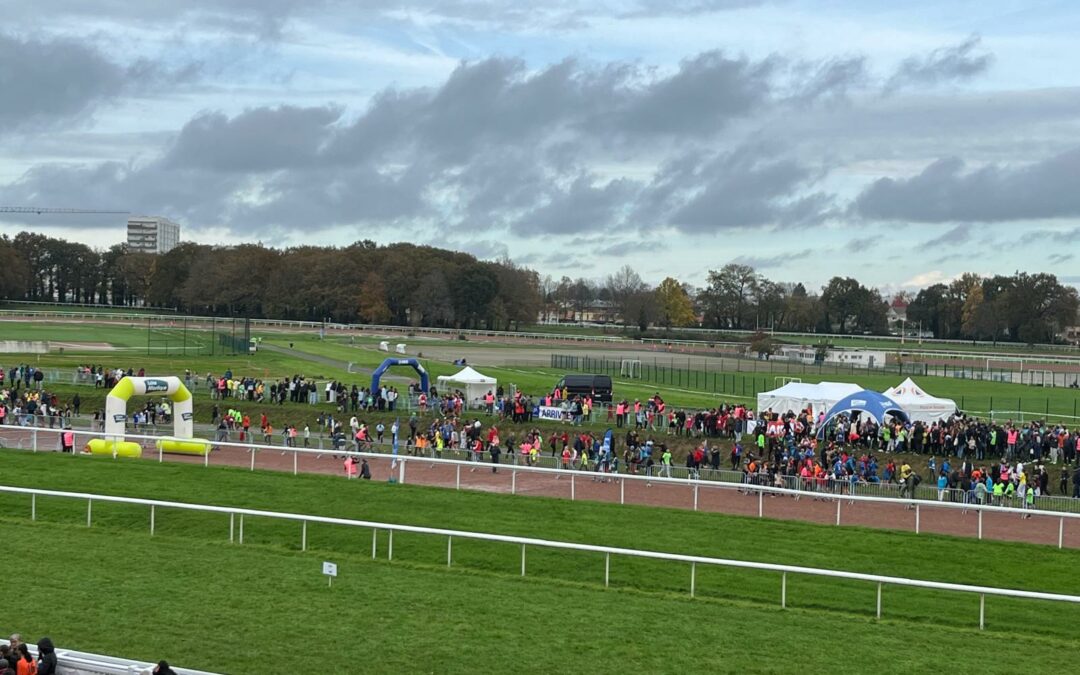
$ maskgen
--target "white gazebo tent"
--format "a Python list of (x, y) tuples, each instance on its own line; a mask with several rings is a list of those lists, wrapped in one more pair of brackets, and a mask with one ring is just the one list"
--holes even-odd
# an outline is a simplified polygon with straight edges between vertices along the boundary
[(957, 408), (955, 400), (935, 397), (929, 394), (915, 383), (911, 378), (907, 378), (904, 382), (885, 391), (884, 394), (900, 405), (912, 421), (920, 421), (927, 423), (946, 420), (956, 412)]
[(757, 411), (759, 415), (771, 409), (775, 413), (784, 414), (790, 411), (797, 412), (810, 407), (814, 415), (826, 412), (835, 404), (846, 397), (863, 390), (860, 386), (850, 383), (821, 382), (816, 384), (792, 382), (772, 391), (757, 394)]
[(482, 374), (470, 367), (466, 366), (456, 374), (449, 376), (440, 376), (436, 379), (440, 385), (440, 393), (443, 389), (443, 385), (463, 391), (466, 396), (466, 403), (470, 406), (477, 406), (488, 392), (496, 393), (497, 379)]

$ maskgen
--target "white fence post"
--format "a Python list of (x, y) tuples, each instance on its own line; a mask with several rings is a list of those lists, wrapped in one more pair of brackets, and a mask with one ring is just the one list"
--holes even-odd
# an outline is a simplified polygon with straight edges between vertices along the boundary
[(786, 609), (786, 603), (787, 581), (787, 573), (782, 571), (781, 597), (781, 605), (782, 609)]
[(692, 598), (695, 596), (696, 576), (696, 562), (692, 562), (691, 565), (690, 595)]
[(36, 499), (37, 495), (32, 493), (31, 514), (31, 520), (36, 522)]
[(447, 548), (447, 568), (451, 567), (452, 561), (452, 535), (448, 535)]
[(159, 445), (158, 448), (158, 455), (159, 463), (163, 463), (163, 449), (161, 445)]
[(571, 477), (571, 501), (575, 501), (576, 496), (575, 495), (575, 480), (576, 474), (572, 473), (570, 479)]
[(38, 448), (37, 434), (37, 430), (36, 425), (32, 430), (32, 448), (33, 452), (37, 452)]
[(293, 454), (293, 474), (296, 475), (298, 474), (298, 455), (300, 454), (294, 451)]
[(241, 546), (244, 541), (244, 514), (241, 513), (239, 516), (238, 542)]
[(306, 552), (307, 546), (307, 522), (306, 520), (302, 522), (302, 545), (301, 550)]
[(461, 475), (461, 468), (460, 464), (456, 465), (456, 489), (460, 491)]
[(978, 512), (978, 538), (980, 541), (983, 537), (983, 511), (981, 508)]
[(92, 504), (93, 500), (88, 498), (87, 503), (87, 517), (86, 519), (87, 523), (87, 527), (91, 527), (92, 521)]
[(985, 594), (980, 594), (980, 604), (979, 627), (982, 631), (985, 627)]
[(625, 504), (625, 480), (620, 478), (619, 480), (620, 484), (620, 505)]
[(255, 448), (251, 448), (251, 455), (250, 470), (254, 472), (255, 466), (255, 458), (256, 452), (257, 452)]
[(920, 505), (916, 503), (915, 508), (915, 530), (916, 534), (920, 534)]
[(399, 483), (404, 485), (405, 481), (405, 477), (406, 469), (405, 471), (406, 461), (403, 456), (400, 461), (399, 476)]
[(693, 486), (693, 510), (696, 511), (698, 510), (699, 496), (699, 487), (696, 482)]
[(526, 545), (522, 543), (521, 550), (521, 576), (524, 577), (526, 573)]
[(229, 538), (230, 544), (234, 542), (235, 513), (230, 513), (229, 524)]
[(377, 545), (377, 529), (372, 529), (372, 560), (376, 559)]
[(836, 526), (839, 526), (841, 522), (841, 504), (842, 500), (837, 496), (836, 505)]
[(388, 532), (388, 561), (392, 561), (393, 551), (393, 536), (394, 530), (390, 529)]
[(759, 518), (763, 518), (763, 495), (764, 491), (759, 487), (758, 492), (759, 496), (758, 503), (758, 514)]
[(512, 495), (516, 494), (516, 478), (517, 472), (516, 468), (512, 468), (512, 478), (511, 493)]
[(153, 537), (155, 533), (156, 520), (156, 516), (155, 505), (151, 505), (150, 512), (150, 533)]
[(609, 587), (610, 565), (610, 553), (605, 553), (605, 574), (604, 583), (605, 587)]

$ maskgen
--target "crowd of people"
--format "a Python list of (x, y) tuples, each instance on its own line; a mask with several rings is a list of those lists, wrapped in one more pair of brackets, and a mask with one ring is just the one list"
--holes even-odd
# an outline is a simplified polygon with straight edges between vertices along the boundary
[[(37, 658), (31, 654), (29, 645), (23, 640), (21, 634), (15, 633), (10, 636), (7, 644), (0, 645), (0, 675), (56, 675), (61, 671), (54, 645), (50, 637), (42, 637), (36, 644)], [(153, 675), (177, 675), (169, 665), (167, 661), (161, 660), (149, 671)]]

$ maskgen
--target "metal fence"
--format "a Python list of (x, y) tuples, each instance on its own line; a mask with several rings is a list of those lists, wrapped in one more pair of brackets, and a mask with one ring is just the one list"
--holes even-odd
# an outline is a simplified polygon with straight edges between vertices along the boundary
[[(55, 652), (62, 675), (150, 675), (157, 664), (72, 650), (58, 647)], [(214, 673), (171, 666), (172, 670), (179, 675), (214, 675)], [(38, 654), (36, 645), (27, 644), (32, 657), (37, 658)], [(0, 640), (0, 644), (6, 645), (10, 644), (8, 640)]]
[[(846, 491), (842, 482), (819, 484), (796, 483), (794, 487), (725, 482), (722, 474), (709, 480), (704, 473), (679, 476), (677, 468), (654, 467), (652, 474), (605, 473), (531, 465), (525, 458), (508, 452), (506, 460), (496, 465), (486, 462), (375, 452), (376, 446), (315, 448), (211, 441), (215, 451), (201, 457), (169, 456), (170, 461), (198, 461), (206, 466), (241, 466), (251, 469), (342, 474), (340, 459), (347, 457), (376, 461), (387, 477), (404, 483), (407, 465), (415, 467), (410, 474), (422, 485), (500, 491), (628, 503), (649, 503), (662, 496), (665, 505), (696, 510), (707, 510), (753, 516), (802, 519), (838, 525), (846, 523), (841, 514), (846, 509), (857, 524), (925, 532), (923, 512), (933, 516), (931, 531), (984, 538), (984, 515), (989, 517), (991, 528), (1025, 540), (1064, 547), (1068, 536), (1069, 545), (1080, 547), (1080, 514), (1070, 510), (1053, 510), (1066, 502), (1075, 509), (1075, 501), (1044, 497), (1032, 509), (1018, 508), (1010, 503), (982, 504), (963, 499), (936, 500), (924, 490), (910, 499)], [(40, 429), (0, 426), (0, 444), (8, 447), (50, 451), (60, 450), (60, 429)], [(156, 436), (128, 434), (125, 439), (139, 442), (150, 456), (163, 463), (167, 455), (156, 446)], [(105, 433), (77, 431), (75, 448)], [(1020, 519), (1028, 524), (1018, 530), (1012, 529)], [(788, 497), (793, 501), (773, 502), (772, 497)], [(883, 504), (894, 508), (890, 511), (878, 511)], [(913, 519), (903, 514), (913, 510)], [(976, 520), (965, 518), (971, 512)]]
[[(877, 584), (875, 615), (880, 619), (882, 615), (882, 590), (885, 585), (920, 588), (979, 595), (979, 628), (985, 628), (985, 599), (986, 595), (1080, 604), (1080, 596), (914, 579), (800, 566), (708, 557), (495, 534), (291, 513), (74, 492), (0, 486), (0, 493), (29, 495), (31, 519), (37, 519), (37, 496), (86, 500), (86, 527), (92, 527), (94, 503), (116, 503), (149, 507), (149, 533), (155, 534), (157, 508), (229, 515), (229, 542), (242, 545), (244, 541), (244, 516), (301, 523), (300, 550), (307, 551), (307, 531), (309, 522), (372, 530), (372, 559), (378, 558), (378, 533), (387, 532), (386, 560), (393, 561), (393, 536), (395, 532), (445, 537), (447, 542), (447, 567), (453, 566), (453, 544), (455, 539), (494, 542), (520, 546), (520, 576), (527, 576), (527, 547), (593, 553), (604, 556), (604, 587), (610, 587), (611, 557), (641, 558), (689, 564), (689, 596), (695, 597), (697, 565), (776, 572), (781, 574), (780, 607), (787, 607), (787, 578), (788, 574), (868, 582)], [(401, 463), (403, 477), (405, 463)]]

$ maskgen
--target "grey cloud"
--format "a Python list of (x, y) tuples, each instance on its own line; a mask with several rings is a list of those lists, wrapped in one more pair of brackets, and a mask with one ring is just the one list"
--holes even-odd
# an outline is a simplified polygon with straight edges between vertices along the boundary
[(925, 242), (920, 247), (925, 250), (934, 249), (943, 246), (949, 247), (969, 242), (972, 237), (971, 225), (967, 224), (961, 224), (952, 228), (938, 236)]
[(812, 255), (816, 252), (812, 249), (805, 249), (800, 251), (788, 252), (770, 256), (740, 256), (732, 260), (733, 263), (747, 265), (757, 270), (779, 267), (790, 263), (794, 260), (803, 259)]
[(865, 218), (875, 220), (904, 220), (922, 222), (996, 222), (1074, 217), (1080, 214), (1080, 190), (1076, 190), (1076, 176), (1080, 174), (1080, 148), (1074, 148), (1033, 164), (1017, 166), (993, 164), (970, 170), (959, 158), (948, 158), (935, 161), (918, 174), (908, 179), (879, 179), (866, 188), (854, 201), (851, 211)]
[(623, 179), (615, 180), (603, 186), (595, 186), (593, 177), (583, 175), (578, 177), (565, 189), (553, 191), (547, 202), (528, 213), (511, 227), (514, 232), (522, 236), (544, 236), (554, 234), (589, 233), (611, 227), (619, 217), (619, 210), (629, 199), (635, 188), (634, 182)]
[(825, 98), (844, 98), (852, 91), (863, 87), (870, 81), (866, 66), (866, 58), (862, 56), (830, 59), (824, 62), (795, 64), (793, 75), (796, 83), (793, 97), (796, 102), (805, 102)]
[(818, 179), (819, 175), (809, 167), (787, 158), (777, 157), (774, 150), (763, 146), (753, 145), (703, 161), (684, 160), (669, 165), (661, 172), (644, 196), (641, 217), (656, 216), (660, 203), (671, 209), (670, 224), (685, 232), (706, 232), (734, 228), (807, 224), (819, 222), (829, 215), (832, 198), (822, 193), (797, 196)]
[(137, 92), (164, 80), (189, 78), (194, 72), (189, 66), (178, 73), (168, 74), (155, 64), (144, 60), (125, 66), (110, 60), (104, 53), (85, 43), (70, 39), (47, 39), (25, 38), (0, 33), (0, 87), (3, 91), (0, 101), (0, 134), (27, 127), (48, 128), (60, 123), (77, 120), (102, 102), (126, 92)]
[(1056, 253), (1048, 256), (1046, 260), (1052, 264), (1061, 264), (1069, 261), (1074, 258), (1074, 254), (1070, 253), (1067, 254), (1063, 253)]
[(185, 124), (165, 159), (165, 166), (231, 172), (257, 172), (311, 165), (317, 158), (321, 147), (329, 137), (331, 126), (340, 118), (341, 110), (333, 107), (305, 108), (283, 106), (274, 108), (259, 108), (248, 110), (230, 119), (220, 112), (204, 113)]
[(1027, 239), (1038, 244), (1043, 244), (1048, 241), (1056, 243), (1071, 244), (1075, 244), (1080, 241), (1080, 227), (1074, 227), (1068, 230), (1036, 230), (1029, 233)]
[(981, 37), (973, 36), (956, 45), (939, 48), (922, 57), (910, 57), (904, 60), (886, 84), (886, 91), (893, 91), (909, 86), (932, 86), (945, 82), (965, 80), (970, 79), (987, 71), (994, 60), (992, 54), (975, 54), (981, 43)]

